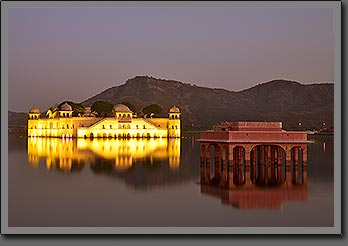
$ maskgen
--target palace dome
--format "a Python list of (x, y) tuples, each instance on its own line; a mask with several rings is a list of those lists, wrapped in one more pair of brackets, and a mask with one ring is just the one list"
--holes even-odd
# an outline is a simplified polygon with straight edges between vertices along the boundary
[(29, 113), (36, 114), (40, 114), (40, 110), (36, 107), (34, 107), (30, 109), (29, 112)]
[(178, 107), (174, 106), (170, 108), (169, 113), (180, 113), (180, 111)]
[(68, 104), (66, 102), (61, 106), (61, 110), (64, 111), (72, 111), (72, 107)]
[(115, 105), (113, 107), (113, 111), (116, 112), (132, 112), (126, 105), (120, 104)]

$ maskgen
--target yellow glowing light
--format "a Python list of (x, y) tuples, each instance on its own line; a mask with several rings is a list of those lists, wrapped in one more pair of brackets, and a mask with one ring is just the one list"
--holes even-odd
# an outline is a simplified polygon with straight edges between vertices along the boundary
[(133, 161), (146, 158), (155, 159), (167, 159), (171, 170), (175, 170), (179, 168), (180, 162), (180, 138), (174, 139), (161, 138), (141, 139), (92, 139), (94, 140), (87, 139), (55, 138), (40, 138), (32, 137), (28, 139), (28, 160), (30, 165), (34, 167), (38, 166), (39, 158), (46, 158), (46, 169), (58, 168), (66, 172), (71, 170), (74, 161), (87, 160), (92, 160), (100, 157), (114, 161), (114, 168), (121, 171), (126, 170), (133, 165)]

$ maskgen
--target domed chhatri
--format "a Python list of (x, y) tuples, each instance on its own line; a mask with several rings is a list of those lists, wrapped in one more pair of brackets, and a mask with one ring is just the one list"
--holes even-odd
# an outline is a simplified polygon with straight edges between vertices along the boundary
[(40, 114), (40, 112), (39, 108), (38, 108), (34, 106), (34, 107), (29, 110), (29, 113), (32, 114)]
[(113, 111), (116, 112), (132, 112), (126, 105), (122, 104), (117, 104), (113, 106)]
[(179, 108), (174, 105), (174, 106), (170, 108), (169, 112), (172, 113), (180, 113), (180, 112)]
[(145, 118), (139, 117), (127, 106), (121, 103), (117, 104), (112, 107), (112, 114), (102, 114), (98, 116), (92, 112), (90, 107), (85, 107), (85, 112), (80, 112), (78, 107), (76, 110), (78, 114), (73, 116), (73, 108), (65, 101), (61, 106), (59, 110), (55, 107), (51, 107), (47, 112), (48, 117), (40, 117), (40, 113), (39, 109), (35, 108), (30, 109), (28, 116), (28, 136), (33, 137), (54, 137), (69, 138), (73, 137), (82, 138), (158, 138), (179, 138), (181, 134), (181, 114), (179, 108), (175, 106), (168, 109), (168, 117), (157, 117)]
[(61, 107), (61, 111), (72, 111), (73, 110), (71, 106), (65, 102)]

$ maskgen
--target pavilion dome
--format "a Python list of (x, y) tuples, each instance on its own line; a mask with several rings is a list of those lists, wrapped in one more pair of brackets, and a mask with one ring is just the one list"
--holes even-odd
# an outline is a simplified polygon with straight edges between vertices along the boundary
[(40, 112), (39, 108), (35, 107), (31, 108), (29, 111), (29, 113), (36, 114), (40, 114)]
[(61, 106), (61, 110), (64, 111), (72, 111), (72, 107), (68, 104), (66, 102)]
[(180, 111), (178, 107), (174, 106), (170, 108), (169, 113), (180, 113)]
[(132, 112), (126, 105), (122, 104), (118, 104), (113, 106), (113, 111), (116, 112)]

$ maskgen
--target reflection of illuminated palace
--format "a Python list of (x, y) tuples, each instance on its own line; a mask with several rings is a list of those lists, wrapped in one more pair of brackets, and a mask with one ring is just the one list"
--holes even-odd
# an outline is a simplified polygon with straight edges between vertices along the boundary
[(40, 118), (40, 110), (37, 108), (30, 109), (28, 116), (28, 137), (55, 137), (70, 138), (74, 137), (83, 138), (160, 138), (173, 138), (180, 137), (181, 132), (180, 121), (180, 110), (175, 106), (169, 109), (168, 118), (137, 118), (133, 112), (126, 106), (122, 104), (118, 104), (113, 107), (113, 111), (114, 117), (96, 117), (89, 107), (85, 108), (85, 114), (73, 117), (73, 108), (65, 102), (59, 110), (56, 105), (47, 111), (47, 118)]
[(45, 158), (47, 169), (54, 168), (68, 172), (77, 166), (87, 163), (94, 163), (96, 158), (103, 158), (114, 162), (113, 169), (121, 171), (126, 170), (132, 166), (136, 160), (145, 158), (156, 159), (168, 159), (169, 165), (172, 170), (178, 169), (180, 162), (180, 138), (161, 138), (139, 139), (92, 139), (77, 139), (43, 138), (32, 137), (28, 139), (28, 154), (29, 164), (34, 167), (38, 165), (40, 158)]
[[(245, 208), (268, 207), (280, 207), (283, 200), (301, 200), (306, 199), (307, 189), (307, 144), (309, 143), (306, 132), (290, 132), (282, 130), (282, 122), (226, 122), (220, 124), (217, 130), (202, 132), (199, 140), (200, 144), (200, 152), (201, 188), (202, 192), (221, 197), (223, 201)], [(224, 188), (218, 190), (216, 187)]]

